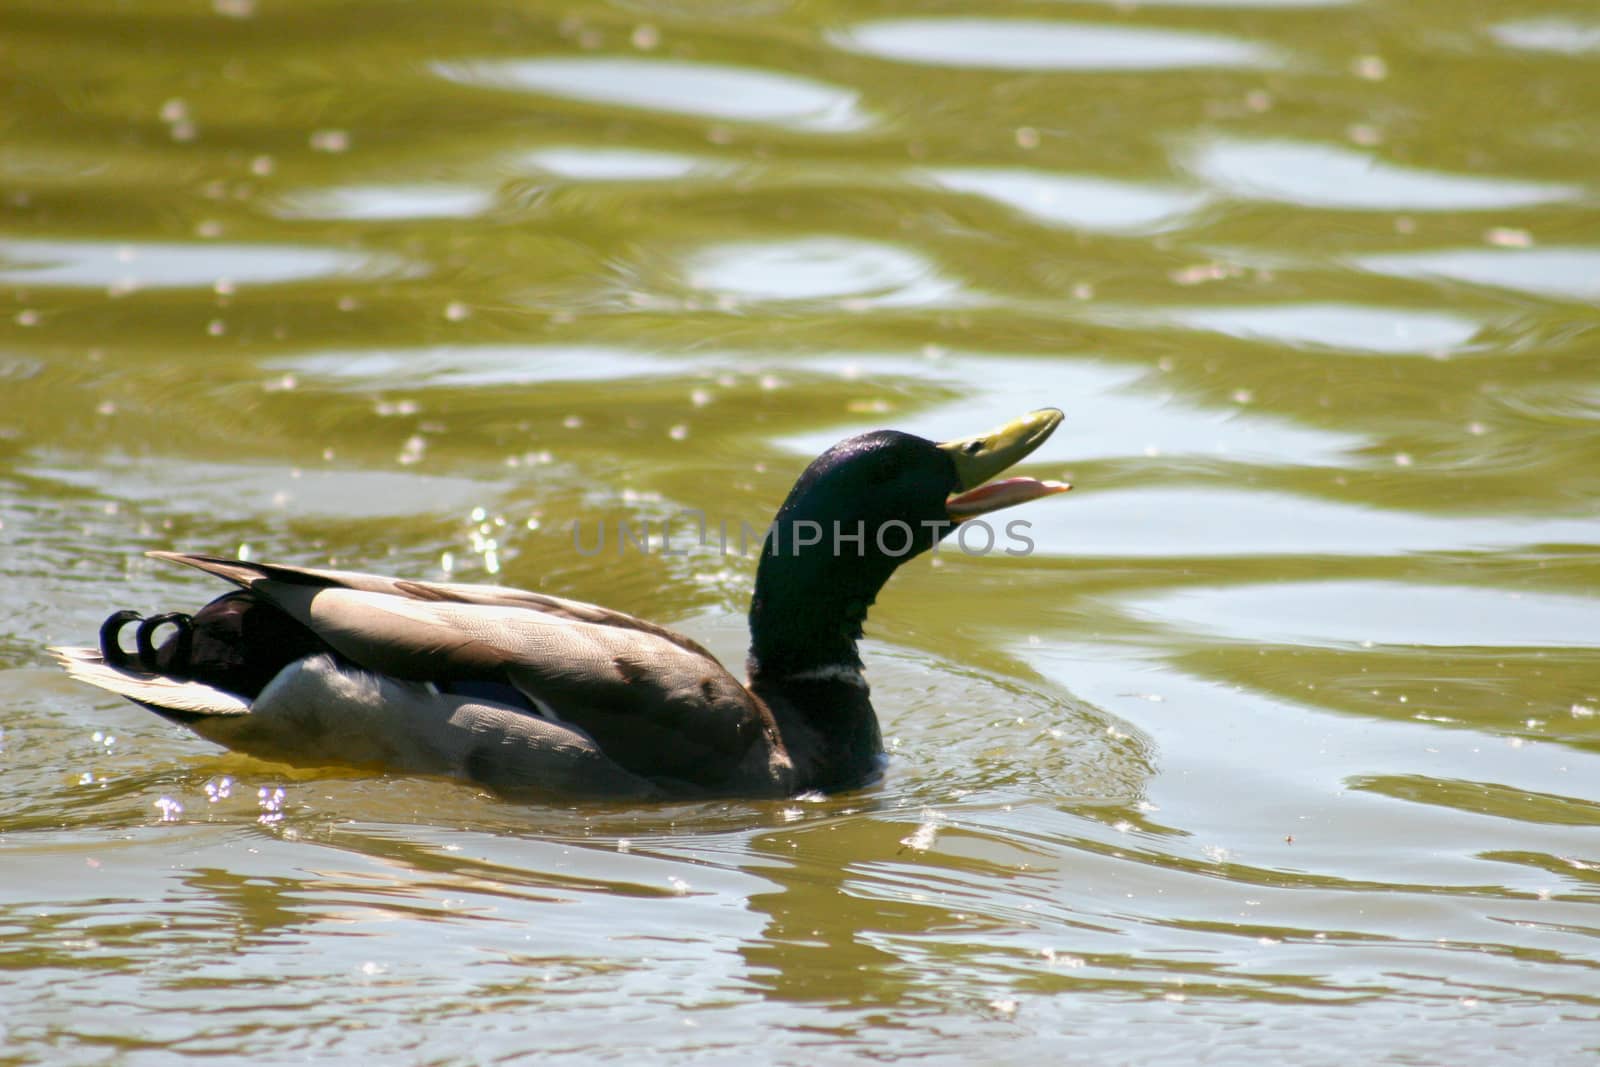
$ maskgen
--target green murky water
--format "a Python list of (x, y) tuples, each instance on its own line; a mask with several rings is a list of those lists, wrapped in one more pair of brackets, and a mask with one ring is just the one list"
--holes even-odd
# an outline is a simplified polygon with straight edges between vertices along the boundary
[[(0, 15), (0, 790), (0, 1063), (146, 1063), (209, 1053), (250, 1060), (839, 1062), (857, 1056), (960, 1062), (1589, 1063), (1600, 1041), (1600, 27), (1592, 3), (1272, 2), (862, 4), (633, 0), (605, 4), (11, 0)], [(732, 553), (576, 552), (571, 527), (703, 511), (712, 522), (763, 524), (809, 454), (857, 429), (885, 425), (956, 437), (1046, 403), (1070, 421), (1026, 469), (1080, 488), (1029, 510), (1031, 556), (947, 554), (900, 573), (875, 610), (866, 652), (894, 763), (881, 787), (828, 800), (644, 807), (511, 806), (449, 782), (298, 772), (229, 756), (128, 704), (67, 683), (41, 647), (87, 640), (110, 608), (197, 605), (215, 586), (139, 555), (171, 547), (517, 584), (616, 606), (681, 627), (738, 663), (754, 561)]]

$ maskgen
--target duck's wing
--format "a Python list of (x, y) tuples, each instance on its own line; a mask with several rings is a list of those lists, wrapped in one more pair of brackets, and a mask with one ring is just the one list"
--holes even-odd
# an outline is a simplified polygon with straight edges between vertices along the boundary
[(295, 619), (349, 662), (387, 677), (421, 683), (488, 682), (514, 686), (548, 719), (573, 726), (592, 738), (603, 753), (627, 771), (657, 781), (687, 784), (710, 791), (771, 791), (785, 788), (789, 765), (769, 711), (699, 645), (670, 631), (595, 606), (498, 587), (419, 583), (350, 572), (317, 570), (161, 552), (160, 557), (185, 563), (240, 584)]
[(510, 587), (483, 584), (443, 583), (403, 579), (361, 572), (253, 562), (195, 553), (149, 551), (147, 556), (193, 567), (248, 589), (265, 580), (317, 588), (338, 588), (377, 593), (426, 602), (471, 604), (532, 610), (567, 619), (652, 634), (697, 655), (713, 658), (704, 647), (682, 634), (628, 614), (593, 604)]

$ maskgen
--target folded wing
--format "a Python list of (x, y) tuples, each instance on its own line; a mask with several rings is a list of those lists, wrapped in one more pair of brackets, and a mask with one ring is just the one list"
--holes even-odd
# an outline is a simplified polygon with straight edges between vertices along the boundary
[(629, 616), (587, 604), (502, 587), (405, 581), (360, 573), (262, 564), (162, 551), (151, 555), (196, 567), (245, 587), (309, 629), (346, 661), (388, 678), (447, 687), (458, 682), (511, 685), (547, 718), (581, 730), (614, 762), (628, 771), (717, 791), (750, 786), (749, 778), (768, 780), (783, 773), (781, 749), (770, 713), (702, 647), (688, 639)]

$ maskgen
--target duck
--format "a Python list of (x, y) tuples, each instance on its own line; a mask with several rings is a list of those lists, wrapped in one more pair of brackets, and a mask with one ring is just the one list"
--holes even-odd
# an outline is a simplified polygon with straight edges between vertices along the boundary
[(781, 505), (762, 545), (748, 615), (750, 643), (743, 684), (694, 639), (628, 614), (576, 600), (496, 585), (444, 583), (173, 551), (150, 551), (152, 558), (196, 568), (236, 587), (192, 613), (117, 610), (100, 627), (98, 646), (50, 649), (73, 678), (125, 697), (213, 743), (259, 759), (305, 767), (333, 766), (460, 779), (505, 796), (531, 794), (605, 798), (776, 797), (855, 790), (879, 780), (885, 768), (884, 747), (858, 647), (869, 609), (897, 567), (933, 548), (964, 521), (1071, 489), (1065, 482), (998, 476), (1040, 447), (1063, 420), (1062, 411), (1047, 407), (985, 433), (942, 443), (892, 429), (857, 434), (828, 449), (805, 468)]

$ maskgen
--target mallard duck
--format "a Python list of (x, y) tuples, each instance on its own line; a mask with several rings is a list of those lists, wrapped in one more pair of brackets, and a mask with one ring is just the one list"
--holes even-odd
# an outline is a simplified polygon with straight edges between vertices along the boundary
[[(52, 648), (71, 676), (121, 695), (230, 749), (273, 761), (312, 766), (338, 765), (460, 777), (498, 791), (615, 796), (777, 796), (858, 788), (881, 774), (884, 750), (857, 646), (869, 607), (898, 565), (929, 549), (962, 521), (1071, 488), (1025, 477), (990, 480), (1035, 450), (1061, 422), (1062, 412), (1045, 408), (983, 435), (941, 444), (890, 429), (855, 436), (827, 450), (804, 470), (778, 512), (761, 552), (749, 615), (748, 684), (742, 685), (699, 643), (663, 627), (591, 604), (506, 587), (437, 583), (166, 551), (148, 555), (199, 569), (239, 586), (191, 614), (116, 612), (101, 626), (99, 648)], [(136, 622), (132, 651), (124, 647), (123, 631)]]

